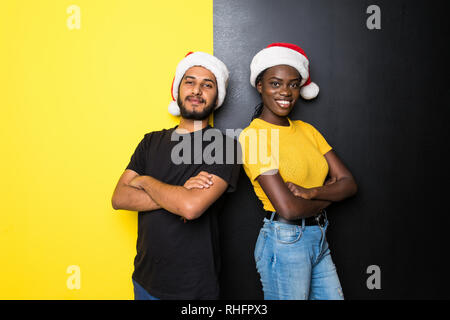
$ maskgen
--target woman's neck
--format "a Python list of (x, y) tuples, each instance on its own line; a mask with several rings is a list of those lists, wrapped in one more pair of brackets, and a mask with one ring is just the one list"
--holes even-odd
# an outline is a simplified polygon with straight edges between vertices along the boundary
[(266, 108), (264, 106), (261, 113), (262, 114), (258, 117), (261, 119), (272, 124), (280, 126), (290, 126), (288, 118), (283, 116), (279, 116), (275, 114)]

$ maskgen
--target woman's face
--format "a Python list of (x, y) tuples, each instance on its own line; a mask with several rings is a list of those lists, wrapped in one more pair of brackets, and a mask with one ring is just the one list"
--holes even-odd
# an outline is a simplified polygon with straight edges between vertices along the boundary
[(265, 113), (271, 116), (280, 117), (286, 117), (291, 111), (300, 95), (300, 89), (301, 77), (298, 71), (293, 67), (285, 65), (277, 65), (266, 70), (260, 82), (258, 82), (256, 88), (261, 95), (264, 106), (263, 114)]

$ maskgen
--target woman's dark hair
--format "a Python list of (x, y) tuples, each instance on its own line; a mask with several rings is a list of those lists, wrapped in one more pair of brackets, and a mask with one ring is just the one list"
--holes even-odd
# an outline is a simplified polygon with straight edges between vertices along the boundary
[[(251, 120), (252, 121), (256, 118), (257, 118), (261, 115), (263, 108), (263, 103), (261, 102), (256, 106), (252, 117)], [(261, 80), (262, 82), (262, 78), (267, 69), (266, 69), (259, 73), (259, 74), (256, 78), (255, 83), (255, 87)]]

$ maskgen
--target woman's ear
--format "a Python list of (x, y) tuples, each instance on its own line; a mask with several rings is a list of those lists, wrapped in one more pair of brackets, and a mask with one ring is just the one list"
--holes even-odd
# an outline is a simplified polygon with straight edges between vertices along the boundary
[(256, 85), (257, 92), (258, 91), (261, 95), (262, 91), (262, 81), (259, 81)]

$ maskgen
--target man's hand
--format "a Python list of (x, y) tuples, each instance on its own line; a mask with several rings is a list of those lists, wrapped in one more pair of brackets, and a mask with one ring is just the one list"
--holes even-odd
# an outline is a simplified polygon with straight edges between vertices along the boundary
[[(185, 183), (187, 187), (175, 185), (171, 185), (160, 181), (150, 176), (144, 176), (134, 177), (128, 184), (129, 188), (142, 189), (146, 193), (162, 208), (172, 213), (190, 220), (196, 219), (202, 215), (226, 190), (228, 186), (227, 182), (221, 178), (212, 173), (210, 178), (208, 172), (203, 172)], [(204, 185), (210, 185), (206, 189)], [(204, 188), (196, 187), (198, 185)]]
[[(196, 176), (192, 177), (187, 180), (183, 186), (187, 189), (191, 189), (196, 188), (201, 189), (205, 188), (209, 188), (213, 183), (211, 179), (212, 179), (212, 175), (204, 171), (202, 171)], [(187, 221), (184, 217), (180, 217), (184, 222), (185, 224)]]
[(204, 171), (202, 171), (196, 176), (192, 177), (186, 181), (184, 185), (182, 186), (186, 188), (187, 189), (199, 188), (198, 189), (208, 188), (213, 184), (212, 179), (212, 175)]
[[(202, 171), (196, 176), (192, 177), (187, 180), (183, 186), (187, 189), (192, 189), (197, 188), (199, 189), (208, 188), (213, 184), (212, 179), (212, 175), (204, 171)], [(137, 176), (131, 180), (128, 185), (137, 189), (139, 189), (143, 190), (144, 188), (142, 184), (142, 183), (145, 178), (145, 176)]]
[(145, 176), (140, 176), (138, 175), (130, 181), (128, 185), (137, 189), (143, 190), (144, 189), (141, 183), (142, 183), (143, 180)]

